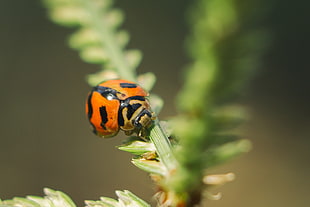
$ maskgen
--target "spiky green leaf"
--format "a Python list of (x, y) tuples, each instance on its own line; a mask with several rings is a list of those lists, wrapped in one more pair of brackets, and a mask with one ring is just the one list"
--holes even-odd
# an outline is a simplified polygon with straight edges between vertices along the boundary
[(123, 150), (121, 151), (126, 151), (136, 155), (141, 155), (147, 152), (154, 152), (155, 154), (155, 149), (156, 151), (154, 144), (150, 142), (138, 141), (135, 141), (128, 143), (124, 145), (118, 147), (118, 149)]
[(133, 159), (132, 162), (134, 165), (143, 170), (149, 173), (158, 175), (162, 175), (162, 176), (166, 175), (167, 172), (165, 167), (161, 162), (152, 160), (137, 159)]

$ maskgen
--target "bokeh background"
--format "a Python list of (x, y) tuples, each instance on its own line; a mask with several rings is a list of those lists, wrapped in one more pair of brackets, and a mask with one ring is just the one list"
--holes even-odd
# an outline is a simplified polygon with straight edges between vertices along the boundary
[[(78, 206), (83, 206), (83, 199), (97, 199), (101, 196), (115, 197), (114, 190), (127, 189), (149, 201), (153, 193), (154, 188), (147, 174), (137, 169), (130, 163), (131, 155), (117, 150), (115, 146), (121, 144), (122, 134), (115, 139), (102, 140), (92, 134), (84, 114), (84, 100), (90, 88), (86, 83), (85, 76), (98, 70), (98, 66), (83, 63), (76, 52), (67, 47), (66, 40), (73, 30), (60, 27), (50, 22), (47, 18), (46, 11), (39, 1), (9, 0), (1, 0), (0, 5), (0, 166), (0, 197), (5, 200), (15, 196), (36, 195), (43, 195), (42, 188), (47, 187), (64, 191), (71, 196)], [(256, 75), (247, 87), (247, 93), (239, 100), (248, 107), (251, 113), (251, 120), (244, 125), (244, 137), (251, 139), (254, 147), (250, 153), (212, 170), (217, 173), (236, 172), (237, 180), (213, 191), (223, 192), (223, 198), (219, 201), (209, 201), (209, 206), (217, 207), (228, 206), (244, 207), (275, 206), (287, 207), (292, 206), (309, 206), (310, 180), (310, 134), (309, 39), (309, 13), (310, 3), (306, 1), (273, 0), (265, 1), (271, 9), (260, 23), (272, 32), (274, 37), (272, 42), (262, 59), (262, 63)], [(157, 75), (158, 80), (153, 92), (159, 94), (165, 101), (165, 106), (160, 117), (164, 119), (176, 114), (174, 97), (182, 84), (182, 71), (188, 60), (184, 51), (183, 42), (188, 31), (184, 18), (184, 13), (191, 1), (187, 0), (171, 1), (158, 0), (154, 1), (130, 0), (132, 1), (117, 1), (117, 6), (125, 11), (127, 17), (124, 27), (130, 31), (132, 37), (129, 47), (141, 49), (145, 55), (138, 72), (152, 71)]]

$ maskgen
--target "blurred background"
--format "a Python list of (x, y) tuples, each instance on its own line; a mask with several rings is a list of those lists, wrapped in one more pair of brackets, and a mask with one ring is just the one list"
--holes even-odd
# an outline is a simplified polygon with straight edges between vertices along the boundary
[[(15, 196), (36, 195), (43, 195), (42, 188), (47, 187), (63, 191), (72, 197), (79, 206), (83, 206), (83, 199), (97, 199), (101, 196), (115, 197), (114, 191), (127, 189), (149, 201), (154, 192), (154, 187), (147, 174), (139, 170), (130, 163), (131, 155), (118, 150), (114, 147), (122, 143), (123, 135), (107, 140), (100, 139), (92, 134), (84, 114), (84, 101), (90, 88), (85, 81), (85, 76), (98, 70), (97, 66), (83, 63), (76, 52), (68, 48), (66, 41), (72, 30), (55, 25), (48, 20), (46, 12), (39, 1), (9, 0), (1, 0), (0, 5), (0, 143), (0, 197), (5, 200)], [(274, 37), (272, 43), (262, 59), (262, 64), (240, 101), (248, 107), (251, 113), (251, 120), (244, 125), (244, 137), (252, 140), (254, 148), (250, 153), (212, 170), (217, 173), (236, 172), (237, 180), (213, 191), (223, 193), (223, 198), (219, 201), (209, 201), (209, 206), (217, 207), (232, 206), (240, 207), (279, 206), (283, 207), (296, 206), (308, 206), (310, 181), (310, 135), (309, 36), (309, 1), (302, 1), (275, 0), (267, 1), (271, 11), (259, 23), (272, 31)], [(116, 6), (124, 10), (127, 18), (123, 27), (129, 30), (132, 38), (129, 47), (141, 49), (145, 55), (138, 73), (152, 71), (157, 75), (158, 80), (153, 92), (159, 94), (165, 101), (165, 107), (160, 115), (162, 119), (175, 115), (175, 97), (182, 84), (182, 72), (185, 65), (189, 62), (184, 51), (183, 41), (189, 31), (183, 17), (190, 0), (168, 1), (160, 0), (154, 1), (130, 0), (117, 2)]]

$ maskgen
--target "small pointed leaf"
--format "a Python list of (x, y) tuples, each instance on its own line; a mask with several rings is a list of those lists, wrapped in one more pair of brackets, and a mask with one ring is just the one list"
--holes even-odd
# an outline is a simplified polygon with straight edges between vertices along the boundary
[(127, 50), (125, 53), (125, 57), (127, 61), (129, 68), (133, 70), (137, 68), (137, 67), (140, 63), (142, 59), (142, 54), (140, 50), (130, 49), (132, 50)]
[(155, 152), (156, 149), (155, 148), (154, 144), (150, 142), (136, 141), (134, 141), (126, 145), (120, 146), (117, 148), (123, 151), (129, 152), (136, 155), (141, 155), (147, 152)]
[(76, 32), (72, 35), (71, 36), (69, 40), (70, 47), (77, 49), (80, 49), (89, 45), (100, 45), (101, 43), (101, 41), (99, 35), (93, 30), (89, 28), (83, 28), (85, 29), (80, 29), (80, 30)]
[(120, 206), (117, 200), (111, 198), (103, 197), (102, 197), (100, 201), (91, 201), (89, 200), (85, 201), (86, 207), (120, 207)]
[(124, 20), (124, 16), (122, 11), (118, 9), (112, 9), (114, 10), (109, 10), (106, 14), (104, 18), (104, 21), (107, 22), (110, 27), (115, 28), (119, 26), (123, 21)]
[(105, 69), (107, 70), (103, 70), (96, 73), (87, 75), (86, 79), (90, 86), (95, 86), (104, 81), (114, 79), (118, 79), (119, 77), (117, 73), (113, 70), (111, 70)]
[(37, 196), (27, 196), (26, 198), (39, 204), (40, 207), (52, 207), (53, 205), (52, 201), (48, 199)]
[(234, 105), (230, 105), (230, 106), (221, 107), (217, 108), (216, 109), (213, 113), (214, 121), (217, 122), (213, 125), (217, 126), (218, 130), (221, 131), (225, 130), (225, 131), (229, 130), (234, 129), (243, 122), (244, 122), (245, 118), (246, 120), (248, 115), (247, 115), (246, 111), (243, 106)]
[(102, 48), (98, 47), (89, 47), (81, 51), (80, 55), (83, 60), (90, 63), (105, 63), (108, 59), (108, 58), (105, 52)]
[(125, 206), (128, 207), (149, 207), (151, 206), (144, 201), (129, 191), (127, 190), (123, 190), (125, 191), (116, 191), (116, 193), (119, 198), (119, 202)]
[(138, 76), (137, 81), (139, 84), (140, 85), (147, 91), (151, 91), (151, 90), (153, 87), (156, 81), (156, 77), (153, 73), (149, 72)]
[(16, 198), (13, 198), (12, 202), (14, 203), (14, 206), (30, 207), (39, 207), (41, 206), (37, 203), (33, 201), (29, 200), (25, 198), (18, 197), (14, 197)]
[(162, 175), (162, 176), (166, 175), (166, 169), (164, 165), (160, 162), (152, 160), (134, 159), (133, 158), (132, 162), (134, 165), (143, 170), (149, 173), (153, 174)]
[(51, 200), (54, 206), (69, 207), (76, 207), (76, 206), (69, 196), (64, 193), (60, 191), (56, 191), (48, 188), (44, 188), (44, 192), (49, 200)]
[(124, 30), (121, 30), (117, 32), (115, 36), (116, 40), (117, 41), (119, 46), (122, 48), (123, 48), (128, 44), (130, 37), (128, 32)]
[(68, 26), (73, 26), (87, 23), (89, 19), (89, 15), (81, 8), (78, 6), (75, 7), (71, 5), (67, 7), (58, 7), (52, 10), (51, 9), (50, 17), (56, 22), (63, 25)]
[(251, 147), (252, 146), (250, 141), (245, 139), (241, 139), (243, 140), (239, 140), (232, 142), (230, 142), (208, 150), (205, 154), (205, 163), (208, 163), (208, 167), (212, 166), (217, 165), (224, 162), (236, 157), (237, 156), (246, 152), (250, 151)]
[(26, 198), (16, 197), (11, 200), (7, 200), (0, 202), (0, 207), (29, 207), (76, 207), (72, 200), (65, 194), (59, 191), (53, 191), (55, 190), (45, 188), (44, 191), (46, 195), (45, 197), (31, 196), (27, 196)]
[(117, 200), (107, 197), (100, 197), (100, 200), (107, 205), (119, 206), (119, 204)]

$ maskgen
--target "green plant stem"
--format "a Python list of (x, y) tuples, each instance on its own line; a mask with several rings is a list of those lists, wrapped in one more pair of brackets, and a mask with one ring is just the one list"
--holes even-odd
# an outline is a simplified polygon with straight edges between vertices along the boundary
[(135, 81), (136, 79), (133, 72), (132, 72), (128, 66), (128, 64), (124, 54), (121, 47), (117, 44), (117, 42), (115, 38), (115, 34), (112, 32), (110, 32), (114, 30), (109, 29), (108, 30), (109, 26), (100, 15), (99, 9), (91, 2), (93, 1), (86, 1), (80, 0), (81, 4), (85, 6), (89, 12), (91, 16), (93, 27), (98, 32), (96, 33), (101, 34), (101, 43), (103, 48), (108, 48), (105, 50), (109, 51), (108, 56), (109, 54), (109, 58), (115, 67), (115, 70), (117, 70), (119, 75), (123, 78), (127, 79), (128, 80)]
[(170, 172), (176, 169), (177, 164), (177, 160), (175, 158), (174, 154), (173, 154), (170, 142), (168, 138), (161, 127), (158, 121), (156, 121), (153, 127), (150, 132), (150, 136), (149, 137), (152, 142), (155, 146), (156, 150), (156, 152), (158, 155), (160, 160), (164, 165), (166, 168), (168, 172)]

